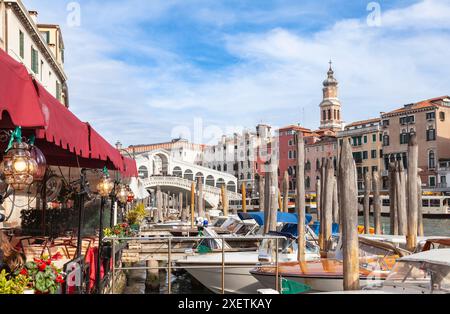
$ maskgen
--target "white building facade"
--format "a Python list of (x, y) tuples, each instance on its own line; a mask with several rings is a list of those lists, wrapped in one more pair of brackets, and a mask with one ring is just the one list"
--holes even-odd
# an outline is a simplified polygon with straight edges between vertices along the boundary
[(56, 25), (39, 25), (37, 22), (37, 12), (33, 11), (28, 11), (20, 0), (0, 0), (0, 48), (7, 52), (10, 56), (25, 65), (31, 75), (46, 88), (46, 90), (66, 106), (68, 106), (68, 100), (67, 77), (63, 69), (64, 53), (64, 45), (60, 28)]
[(247, 191), (255, 193), (257, 190), (256, 182), (257, 170), (257, 160), (258, 149), (263, 141), (268, 142), (271, 136), (271, 127), (263, 124), (256, 126), (256, 132), (245, 130), (241, 134), (236, 133), (232, 136), (223, 136), (217, 145), (205, 147), (204, 152), (204, 160), (203, 165), (211, 169), (228, 173), (238, 178), (238, 190), (241, 190), (242, 184), (245, 184)]

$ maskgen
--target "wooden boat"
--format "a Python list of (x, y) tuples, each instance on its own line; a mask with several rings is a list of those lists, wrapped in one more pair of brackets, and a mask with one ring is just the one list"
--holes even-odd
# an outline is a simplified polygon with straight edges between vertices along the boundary
[[(307, 292), (315, 292), (338, 291), (343, 290), (343, 261), (335, 259), (322, 259), (318, 261), (302, 262), (290, 262), (280, 263), (279, 268), (279, 275), (282, 279), (296, 282), (304, 285)], [(361, 286), (374, 285), (379, 285), (385, 280), (397, 257), (393, 256), (389, 256), (381, 259), (373, 258), (361, 258), (360, 262), (362, 266), (360, 269), (360, 276)], [(274, 289), (276, 285), (276, 268), (270, 267), (257, 267), (249, 272), (265, 287)]]
[[(429, 247), (424, 247), (424, 251), (400, 258), (380, 287), (373, 286), (354, 291), (335, 291), (327, 293), (352, 294), (445, 294), (450, 294), (450, 249), (443, 248), (428, 250)], [(447, 241), (439, 239), (436, 244), (440, 247), (446, 247)], [(433, 245), (430, 240), (429, 244)]]
[[(300, 262), (284, 262), (279, 264), (278, 275), (283, 279), (301, 284), (305, 287), (305, 292), (314, 292), (341, 291), (343, 288), (343, 263), (341, 257), (340, 246), (336, 251), (329, 254), (328, 258), (323, 258), (319, 261)], [(359, 238), (360, 274), (361, 286), (374, 285), (379, 285), (383, 282), (394, 265), (397, 258), (407, 255), (410, 253), (396, 247), (390, 243), (386, 243), (364, 238)], [(264, 287), (272, 289), (276, 288), (276, 267), (261, 266), (249, 271)]]

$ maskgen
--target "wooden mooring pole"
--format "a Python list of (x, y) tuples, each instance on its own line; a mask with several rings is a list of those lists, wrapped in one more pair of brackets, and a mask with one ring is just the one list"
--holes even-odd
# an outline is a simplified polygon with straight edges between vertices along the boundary
[(396, 174), (396, 178), (397, 182), (396, 187), (397, 194), (398, 210), (398, 223), (399, 235), (407, 235), (407, 218), (406, 185), (407, 187), (406, 180), (406, 176), (403, 165), (403, 161), (397, 161), (396, 170), (397, 168)]
[(305, 208), (306, 204), (305, 199), (305, 178), (304, 174), (305, 172), (304, 168), (305, 162), (305, 149), (304, 144), (303, 133), (297, 132), (295, 135), (295, 141), (297, 144), (297, 160), (296, 183), (297, 194), (296, 197), (296, 207), (298, 218), (298, 223), (297, 227), (298, 235), (297, 239), (298, 249), (298, 255), (297, 257), (299, 262), (306, 262), (306, 244), (305, 233), (306, 215)]
[(288, 171), (286, 171), (284, 172), (283, 185), (283, 207), (282, 211), (286, 213), (289, 212), (288, 202), (289, 200), (289, 175)]
[(416, 135), (412, 133), (408, 146), (408, 197), (407, 242), (407, 249), (411, 251), (415, 250), (417, 244), (418, 226), (418, 196), (417, 198), (418, 188), (417, 180), (418, 172), (418, 147)]
[(360, 290), (359, 275), (359, 251), (358, 232), (357, 228), (358, 224), (358, 194), (357, 185), (356, 168), (352, 153), (352, 149), (348, 140), (344, 138), (341, 152), (339, 166), (339, 175), (338, 182), (341, 187), (346, 187), (341, 189), (340, 195), (342, 230), (343, 256), (343, 286), (344, 290)]
[(324, 166), (323, 192), (322, 202), (322, 218), (320, 222), (321, 226), (320, 231), (319, 243), (321, 251), (324, 253), (328, 250), (329, 246), (329, 242), (331, 238), (332, 228), (332, 219), (333, 183), (334, 171), (332, 163), (328, 158)]
[(317, 179), (316, 184), (316, 204), (317, 220), (320, 221), (321, 217), (321, 180), (319, 179)]
[(379, 172), (375, 171), (372, 176), (373, 178), (373, 185), (374, 195), (373, 200), (374, 224), (375, 234), (381, 234), (382, 232), (381, 219), (381, 212), (382, 206), (381, 208), (380, 189), (380, 179)]
[(197, 205), (198, 209), (198, 213), (199, 217), (205, 217), (204, 202), (203, 183), (203, 178), (199, 177), (197, 180), (198, 196), (198, 203)]
[(333, 223), (340, 224), (339, 213), (339, 203), (338, 190), (337, 177), (333, 175), (333, 204), (332, 209)]
[(277, 165), (274, 157), (272, 157), (270, 166), (271, 174), (270, 194), (271, 198), (270, 203), (271, 207), (270, 208), (270, 212), (269, 231), (277, 231), (277, 216), (279, 207), (278, 204), (279, 189), (278, 186)]
[(364, 209), (363, 207), (364, 215), (364, 230), (365, 234), (370, 234), (370, 200), (371, 186), (372, 182), (371, 179), (371, 175), (369, 171), (367, 171), (364, 176), (364, 185), (365, 189), (364, 194)]
[[(269, 170), (265, 172), (264, 181), (264, 188), (265, 192), (264, 207), (264, 215), (265, 219), (264, 224), (264, 234), (268, 234), (270, 227), (270, 215), (271, 209), (270, 211), (271, 206), (270, 201), (271, 203), (271, 178), (272, 174), (270, 170)], [(267, 163), (266, 168), (270, 167)]]
[(262, 212), (264, 211), (265, 203), (265, 189), (264, 185), (265, 179), (263, 176), (259, 176), (258, 189), (259, 187), (259, 211)]
[(194, 228), (195, 222), (195, 184), (196, 183), (192, 182), (191, 187), (191, 205), (190, 207), (191, 211), (190, 215), (191, 221), (191, 228)]
[(389, 166), (389, 189), (390, 211), (390, 234), (393, 235), (398, 235), (398, 228), (397, 211), (396, 178), (396, 168), (394, 163), (390, 163)]
[(420, 177), (420, 175), (418, 175), (417, 178), (417, 186), (418, 191), (417, 193), (418, 199), (417, 204), (418, 202), (418, 236), (424, 236), (423, 220), (423, 216), (422, 209), (423, 211), (422, 192), (422, 181)]
[(247, 206), (246, 208), (247, 203), (246, 188), (244, 181), (241, 186), (242, 200), (242, 210), (245, 214), (247, 211)]

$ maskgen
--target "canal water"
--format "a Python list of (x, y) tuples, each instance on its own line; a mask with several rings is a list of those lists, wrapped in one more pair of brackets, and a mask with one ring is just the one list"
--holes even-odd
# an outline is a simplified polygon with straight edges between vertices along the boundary
[[(213, 294), (212, 293), (188, 273), (183, 270), (178, 270), (176, 274), (172, 274), (171, 278), (172, 288), (172, 293), (175, 294)], [(164, 271), (160, 271), (160, 287), (159, 291), (146, 291), (144, 283), (146, 278), (137, 279), (134, 275), (130, 280), (129, 285), (125, 293), (156, 294), (163, 294), (167, 293), (167, 273)], [(450, 219), (430, 219), (424, 218), (424, 232), (426, 236), (450, 236)], [(389, 233), (389, 217), (382, 217), (382, 223), (383, 233)], [(360, 224), (363, 224), (363, 217), (359, 217)], [(370, 217), (371, 221), (373, 225), (373, 217)]]

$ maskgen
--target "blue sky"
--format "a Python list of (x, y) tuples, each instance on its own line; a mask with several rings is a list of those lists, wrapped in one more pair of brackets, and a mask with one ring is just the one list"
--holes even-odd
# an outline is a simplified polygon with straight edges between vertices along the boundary
[(374, 27), (367, 22), (369, 1), (263, 0), (136, 0), (118, 1), (80, 0), (81, 24), (75, 27), (67, 23), (69, 1), (55, 0), (23, 0), (27, 7), (39, 11), (39, 22), (61, 24), (66, 48), (66, 69), (69, 79), (71, 109), (83, 120), (89, 121), (112, 143), (120, 139), (125, 145), (165, 141), (181, 134), (197, 142), (212, 143), (219, 135), (244, 128), (253, 129), (257, 123), (268, 123), (276, 127), (298, 123), (313, 129), (318, 127), (322, 82), (325, 78), (329, 59), (333, 59), (336, 76), (340, 83), (340, 95), (345, 122), (375, 117), (382, 111), (388, 111), (404, 104), (450, 93), (448, 74), (450, 63), (450, 0), (395, 0), (374, 1), (381, 8), (380, 23)]

